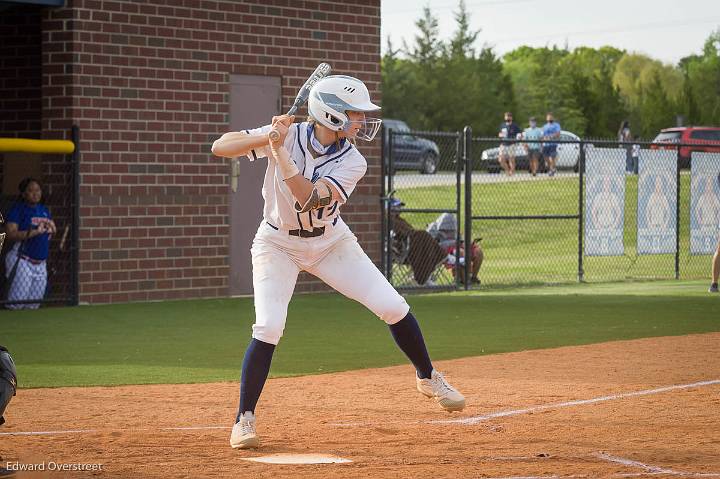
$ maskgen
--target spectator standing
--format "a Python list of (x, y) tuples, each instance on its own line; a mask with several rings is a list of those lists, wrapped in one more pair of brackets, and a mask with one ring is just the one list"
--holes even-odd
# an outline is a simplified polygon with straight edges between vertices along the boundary
[[(47, 270), (46, 263), (49, 253), (49, 244), (50, 236), (56, 232), (56, 227), (47, 208), (41, 203), (42, 195), (42, 189), (39, 181), (33, 178), (25, 178), (19, 183), (20, 198), (8, 214), (6, 229), (7, 239), (16, 242), (12, 249), (8, 253), (5, 260), (7, 279), (10, 283), (7, 300), (14, 301), (40, 300), (44, 297), (47, 284)], [(39, 303), (9, 303), (7, 309), (35, 309), (39, 308)]]
[[(639, 159), (641, 147), (637, 142), (632, 145), (632, 150), (631, 155), (632, 163), (631, 165), (633, 174), (637, 175), (639, 167)], [(635, 142), (639, 141), (639, 137), (635, 135), (634, 140)]]
[(630, 127), (628, 120), (624, 120), (621, 124), (618, 130), (618, 142), (620, 143), (619, 147), (626, 149), (626, 174), (628, 175), (633, 174), (634, 170), (633, 165), (633, 146), (631, 143), (632, 139)]
[(561, 130), (560, 123), (556, 122), (552, 112), (547, 112), (546, 119), (547, 123), (543, 127), (543, 138), (545, 142), (543, 146), (543, 155), (545, 158), (548, 172), (548, 176), (554, 176), (556, 173), (557, 147), (557, 143), (552, 141), (560, 138)]
[(541, 155), (541, 145), (540, 141), (543, 135), (543, 130), (537, 126), (536, 119), (532, 116), (529, 120), (529, 127), (524, 130), (522, 137), (530, 142), (523, 144), (529, 160), (529, 165), (532, 176), (536, 176), (538, 169), (539, 160)]
[(513, 122), (513, 117), (511, 112), (505, 112), (504, 117), (504, 121), (500, 126), (498, 137), (503, 139), (499, 148), (499, 162), (507, 176), (513, 176), (515, 169), (515, 146), (513, 141), (521, 137), (522, 131), (518, 125)]

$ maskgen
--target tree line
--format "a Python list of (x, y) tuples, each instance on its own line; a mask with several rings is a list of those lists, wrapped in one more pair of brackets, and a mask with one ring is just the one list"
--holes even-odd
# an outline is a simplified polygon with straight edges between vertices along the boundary
[(685, 57), (675, 65), (668, 65), (640, 53), (631, 53), (609, 46), (598, 48), (520, 47), (500, 57), (490, 47), (474, 48), (481, 30), (471, 30), (469, 15), (462, 0), (455, 13), (456, 29), (449, 41), (439, 38), (438, 20), (427, 6), (416, 23), (417, 33), (410, 46), (405, 41), (402, 48), (394, 49), (389, 39), (381, 64), (382, 78), (383, 116), (405, 120), (415, 130), (457, 131), (470, 124), (475, 135), (495, 136), (504, 111), (513, 111), (516, 122), (524, 124), (531, 115), (542, 125), (546, 111), (553, 111), (564, 129), (589, 138), (611, 138), (616, 136), (621, 122), (628, 119), (633, 135), (650, 140), (663, 128), (675, 126), (679, 116), (685, 125), (720, 126), (720, 27), (707, 38), (702, 52)]

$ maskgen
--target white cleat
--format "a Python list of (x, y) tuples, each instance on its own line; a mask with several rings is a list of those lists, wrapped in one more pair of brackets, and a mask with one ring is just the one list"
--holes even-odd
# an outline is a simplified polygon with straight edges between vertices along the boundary
[(429, 379), (421, 379), (416, 376), (417, 391), (430, 398), (434, 398), (445, 410), (450, 412), (461, 411), (465, 406), (465, 400), (464, 396), (449, 384), (441, 373), (433, 370)]
[(242, 414), (239, 421), (234, 425), (230, 440), (231, 447), (235, 449), (240, 449), (257, 448), (259, 445), (259, 439), (256, 433), (256, 426), (255, 428), (256, 419), (253, 413), (249, 411)]

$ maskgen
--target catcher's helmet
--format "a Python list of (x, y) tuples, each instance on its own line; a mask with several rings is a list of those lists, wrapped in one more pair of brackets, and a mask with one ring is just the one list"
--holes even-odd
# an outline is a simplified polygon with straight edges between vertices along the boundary
[[(347, 111), (368, 112), (380, 110), (380, 107), (371, 102), (368, 90), (363, 82), (353, 77), (341, 75), (331, 75), (317, 82), (310, 91), (308, 102), (308, 109), (311, 117), (319, 123), (333, 131), (347, 131), (351, 123), (346, 113)], [(357, 138), (370, 142), (375, 136), (380, 128), (381, 120), (377, 118), (366, 118), (361, 129), (357, 134)]]

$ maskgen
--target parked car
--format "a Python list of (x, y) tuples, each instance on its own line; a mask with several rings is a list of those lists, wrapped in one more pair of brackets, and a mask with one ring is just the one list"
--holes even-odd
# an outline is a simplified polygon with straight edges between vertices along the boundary
[(651, 145), (651, 149), (664, 149), (677, 150), (676, 144), (691, 145), (689, 146), (680, 146), (679, 155), (681, 168), (689, 168), (691, 155), (692, 151), (705, 152), (720, 152), (720, 127), (700, 127), (691, 126), (687, 127), (679, 127), (663, 129), (652, 142), (656, 144)]
[[(423, 174), (432, 174), (436, 173), (439, 159), (439, 149), (437, 144), (430, 140), (409, 134), (393, 134), (392, 145), (392, 153), (394, 168), (398, 170), (403, 169), (417, 170)], [(398, 132), (402, 133), (411, 131), (407, 124), (401, 120), (393, 119), (383, 119), (383, 131), (385, 142), (385, 149), (389, 148), (389, 143), (388, 131)], [(384, 155), (387, 162), (387, 150)]]
[[(572, 169), (576, 171), (580, 155), (580, 138), (573, 133), (566, 131), (562, 131), (559, 140), (564, 141), (575, 141), (578, 143), (559, 143), (557, 150), (558, 154), (557, 158), (556, 167), (560, 169)], [(499, 147), (483, 150), (481, 157), (481, 161), (485, 164), (486, 168), (489, 173), (498, 173), (501, 169), (498, 158), (499, 156)], [(529, 160), (523, 142), (519, 142), (513, 145), (515, 152), (516, 170), (529, 169)], [(543, 159), (541, 157), (540, 167), (540, 171), (544, 171), (545, 167)]]

